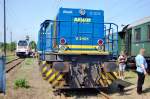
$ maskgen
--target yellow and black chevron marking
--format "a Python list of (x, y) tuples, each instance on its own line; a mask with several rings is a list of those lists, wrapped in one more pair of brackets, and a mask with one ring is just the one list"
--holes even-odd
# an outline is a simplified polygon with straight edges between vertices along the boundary
[[(52, 68), (51, 69), (52, 65), (53, 64), (47, 64), (46, 61), (42, 61), (40, 66), (41, 68), (41, 73), (43, 77), (43, 79), (47, 80), (52, 86), (52, 87), (57, 88), (62, 88), (64, 86), (65, 82), (63, 78), (64, 76), (64, 74), (55, 70)], [(101, 71), (100, 76), (101, 74), (101, 77), (98, 82), (102, 87), (108, 87), (111, 83), (117, 79), (118, 79), (117, 72), (107, 72)]]
[(108, 87), (111, 83), (112, 85), (112, 82), (116, 80), (117, 78), (118, 80), (117, 73), (118, 72), (108, 72), (106, 73), (103, 71), (100, 73), (101, 77), (99, 80), (100, 85), (103, 87)]
[(51, 67), (52, 64), (46, 64), (46, 62), (43, 62), (42, 68), (41, 72), (42, 72), (43, 79), (47, 80), (52, 86), (52, 87), (56, 88), (54, 87), (60, 87), (58, 88), (63, 87), (64, 83), (63, 79), (64, 75), (63, 73), (56, 71), (52, 68)]
[(45, 73), (48, 67), (47, 65), (49, 65), (45, 62), (47, 61), (42, 61), (40, 67), (41, 65), (40, 70), (43, 78), (44, 76), (45, 78)]

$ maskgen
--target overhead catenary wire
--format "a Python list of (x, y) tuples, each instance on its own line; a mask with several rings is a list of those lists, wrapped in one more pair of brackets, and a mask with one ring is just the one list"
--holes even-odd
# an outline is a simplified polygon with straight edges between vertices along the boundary
[[(1, 17), (0, 22), (0, 32), (1, 38), (0, 36), (0, 41), (3, 40), (3, 21), (2, 23), (3, 19)], [(3, 4), (2, 0), (0, 0), (0, 8), (1, 16), (3, 16)], [(1, 13), (1, 11), (2, 11), (2, 12)]]
[[(142, 4), (142, 2), (148, 1), (147, 0), (143, 0), (141, 1), (141, 0), (136, 0), (135, 2), (132, 2), (126, 5), (126, 7), (119, 8), (119, 12), (116, 11), (116, 10), (114, 16), (111, 17), (109, 17), (106, 19), (108, 21), (112, 20), (113, 19), (121, 15), (121, 16), (127, 13), (126, 12), (130, 11), (132, 7), (133, 8), (133, 3), (135, 5), (134, 8), (139, 8), (139, 5), (141, 5)], [(113, 13), (114, 7), (111, 7), (113, 9), (111, 10)], [(146, 4), (150, 4), (146, 2)], [(120, 5), (122, 2), (120, 2)], [(145, 6), (145, 5), (142, 5), (142, 6)], [(118, 6), (117, 4), (116, 6)], [(116, 9), (117, 7), (115, 7)], [(119, 2), (119, 1), (118, 2)], [(118, 4), (119, 4), (119, 3)]]
[(54, 2), (53, 6), (54, 8), (59, 9), (60, 6), (63, 0), (52, 0), (54, 1), (53, 4)]
[[(6, 33), (8, 33), (6, 37), (8, 37), (6, 39), (10, 38), (9, 37), (10, 35), (11, 37), (10, 32), (12, 32), (12, 28), (10, 24), (11, 24), (13, 19), (14, 21), (17, 17), (17, 16), (13, 8), (12, 9), (10, 5), (9, 7), (9, 2), (10, 4), (9, 0), (6, 0), (7, 4), (6, 3), (7, 8), (5, 9), (6, 11), (7, 17), (6, 15), (7, 20), (6, 29)], [(10, 20), (11, 18), (11, 22)], [(18, 20), (18, 19), (17, 18), (17, 20)]]
[(0, 6), (4, 7), (3, 6), (3, 5), (1, 1), (0, 2)]

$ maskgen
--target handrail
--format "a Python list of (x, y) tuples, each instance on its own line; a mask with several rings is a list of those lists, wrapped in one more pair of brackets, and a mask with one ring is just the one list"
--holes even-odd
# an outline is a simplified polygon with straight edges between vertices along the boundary
[[(117, 53), (115, 54), (118, 55), (118, 25), (114, 23), (110, 23), (106, 22), (108, 23), (93, 22), (86, 22), (86, 24), (102, 24), (104, 27), (104, 37), (100, 39), (102, 39), (106, 42), (104, 42), (105, 46), (107, 49), (109, 51), (113, 53)], [(42, 43), (46, 42), (45, 43), (45, 44), (47, 43), (45, 39), (51, 39), (53, 41), (54, 39), (56, 43), (59, 44), (58, 41), (60, 38), (58, 35), (56, 35), (58, 37), (54, 37), (46, 38), (46, 28), (43, 32), (44, 38), (43, 35), (41, 41), (42, 40), (41, 44)], [(57, 27), (58, 24), (59, 26), (61, 22), (67, 22), (78, 23), (78, 24), (83, 22), (66, 21), (62, 20), (50, 20), (48, 21), (53, 23), (53, 24), (55, 23)], [(43, 50), (42, 51), (44, 55), (45, 51), (44, 53), (45, 50), (44, 49), (46, 49), (46, 45), (45, 48), (42, 44), (42, 48)], [(54, 27), (57, 33), (58, 34), (58, 32), (61, 31), (56, 29), (58, 28)], [(75, 36), (69, 36), (71, 37), (67, 37), (67, 39), (71, 39)], [(94, 38), (95, 39), (96, 38), (92, 36), (92, 41), (91, 39), (92, 43)], [(92, 46), (95, 44), (91, 43), (91, 47)], [(72, 33), (72, 28), (73, 28), (71, 25), (71, 31)], [(106, 34), (109, 33), (112, 32), (111, 34)], [(93, 35), (93, 31), (91, 34)], [(91, 30), (94, 31), (94, 29)], [(79, 29), (79, 24), (78, 27)], [(59, 46), (58, 44), (57, 47)], [(56, 50), (55, 48), (54, 50)], [(92, 26), (93, 28), (93, 25)]]

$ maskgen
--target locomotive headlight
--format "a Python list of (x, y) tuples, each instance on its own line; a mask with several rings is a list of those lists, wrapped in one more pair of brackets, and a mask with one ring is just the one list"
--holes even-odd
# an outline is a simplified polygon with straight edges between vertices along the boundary
[(64, 45), (60, 45), (60, 48), (59, 46), (60, 51), (65, 51), (67, 48), (68, 47)]
[(104, 50), (104, 46), (98, 46), (95, 48), (99, 51), (103, 51)]

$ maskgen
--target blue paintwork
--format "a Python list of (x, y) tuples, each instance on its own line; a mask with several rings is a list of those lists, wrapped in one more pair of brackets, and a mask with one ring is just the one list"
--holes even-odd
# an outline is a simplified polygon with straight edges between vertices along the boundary
[(45, 20), (41, 25), (41, 27), (39, 31), (38, 38), (38, 47), (37, 47), (39, 51), (51, 51), (52, 50), (52, 46), (51, 43), (52, 45), (52, 40), (51, 36), (52, 36), (51, 24), (50, 20)]
[[(59, 12), (57, 16), (57, 20), (61, 21), (57, 23), (57, 31), (59, 31), (57, 35), (59, 41), (60, 38), (65, 38), (67, 42), (68, 45), (97, 45), (98, 38), (99, 39), (103, 39), (104, 35), (104, 12), (101, 10), (85, 10), (85, 15), (80, 15), (80, 9), (74, 9), (60, 8)], [(74, 18), (90, 18), (91, 20), (91, 22), (86, 23), (74, 22)], [(78, 37), (78, 39), (82, 37), (87, 39), (89, 40), (76, 40)]]
[[(80, 9), (60, 8), (59, 12), (56, 19), (56, 28), (55, 26), (57, 33), (56, 31), (57, 37), (57, 45), (61, 44), (60, 43), (60, 38), (65, 38), (67, 42), (68, 45), (97, 45), (98, 38), (99, 39), (103, 39), (104, 37), (104, 12), (101, 10), (85, 10), (86, 13), (83, 16), (79, 14)], [(53, 50), (52, 39), (56, 37), (52, 37), (52, 36), (54, 33), (52, 26), (49, 25), (49, 26), (45, 28), (45, 24), (49, 23), (48, 22), (48, 19), (41, 24), (41, 28), (39, 32), (38, 50), (50, 51)], [(90, 18), (91, 20), (91, 22), (79, 23), (81, 22), (73, 22), (74, 18)], [(81, 38), (85, 38), (87, 40), (78, 40)], [(49, 21), (50, 24), (51, 22), (54, 26), (54, 20), (53, 22)], [(67, 13), (70, 12), (72, 13)]]
[[(62, 8), (60, 8), (55, 20), (47, 20), (42, 23), (41, 26), (39, 33), (38, 44), (38, 51), (42, 51), (43, 55), (46, 52), (57, 52), (57, 51), (59, 48), (60, 42), (60, 38), (65, 38), (67, 43), (66, 45), (88, 45), (92, 46), (94, 45), (98, 45), (97, 42), (99, 39), (103, 39), (104, 40), (105, 48), (107, 51), (114, 53), (115, 53), (116, 56), (118, 52), (118, 37), (116, 36), (115, 42), (114, 44), (113, 37), (114, 36), (108, 37), (110, 38), (109, 43), (110, 41), (113, 46), (115, 45), (116, 47), (112, 49), (109, 45), (110, 44), (106, 44), (106, 38), (105, 38), (108, 29), (111, 29), (111, 31), (117, 33), (118, 31), (118, 27), (116, 24), (112, 23), (104, 23), (104, 11), (100, 10), (93, 10), (85, 9), (85, 14), (83, 15), (80, 14), (80, 9)], [(80, 18), (85, 19), (90, 18), (91, 21), (85, 22), (74, 22), (74, 18)], [(71, 49), (71, 48), (68, 50), (96, 50), (97, 52), (97, 49), (81, 49), (77, 48)], [(85, 40), (80, 40), (80, 38), (84, 39)]]

